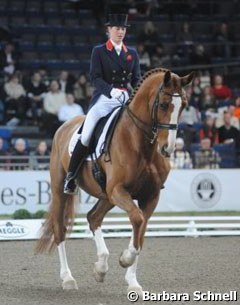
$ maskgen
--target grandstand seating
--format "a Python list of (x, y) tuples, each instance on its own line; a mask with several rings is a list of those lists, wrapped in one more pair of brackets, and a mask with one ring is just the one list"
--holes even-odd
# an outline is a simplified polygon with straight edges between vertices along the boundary
[[(105, 33), (104, 28), (95, 27), (95, 22), (91, 10), (87, 9), (74, 10), (70, 5), (68, 1), (26, 0), (11, 0), (7, 2), (3, 1), (0, 10), (0, 24), (9, 27), (19, 40), (19, 48), (24, 57), (20, 63), (20, 68), (29, 70), (34, 69), (43, 64), (51, 69), (62, 68), (66, 69), (88, 71), (89, 67), (89, 54), (93, 45), (105, 40)], [(231, 7), (231, 13), (233, 9), (230, 4), (226, 5), (215, 1), (210, 1), (209, 7), (213, 10), (216, 5), (219, 13), (215, 15), (210, 15), (198, 13), (190, 15), (188, 11), (176, 14), (172, 14), (172, 8), (166, 9), (168, 5), (168, 1), (161, 1), (162, 10), (159, 14), (155, 13), (151, 18), (157, 27), (160, 37), (160, 42), (164, 43), (165, 48), (172, 54), (176, 46), (176, 31), (184, 21), (188, 21), (193, 31), (195, 41), (203, 43), (206, 49), (210, 50), (214, 42), (212, 39), (212, 34), (218, 23), (223, 20), (227, 20), (227, 18)], [(145, 21), (149, 20), (149, 17), (142, 15), (130, 16), (133, 30), (129, 29), (129, 33), (127, 40), (129, 44), (136, 44), (136, 30), (138, 31)], [(240, 20), (239, 15), (235, 14), (231, 19), (229, 23), (237, 35), (240, 24)], [(215, 58), (212, 63), (221, 63), (226, 60), (223, 58)], [(76, 60), (73, 64), (68, 65), (68, 58)], [(186, 6), (182, 1), (177, 1), (176, 5), (181, 5)], [(112, 4), (119, 5), (119, 1), (111, 1)], [(77, 48), (78, 45), (82, 46), (86, 46), (87, 50), (81, 47)], [(81, 63), (82, 59), (87, 60), (87, 63)], [(187, 63), (185, 58), (183, 58), (183, 65)], [(59, 54), (59, 45), (63, 45)], [(60, 60), (56, 64), (51, 60)], [(72, 47), (76, 50), (71, 52)], [(200, 0), (200, 7), (203, 3)], [(28, 64), (25, 59), (29, 59)], [(130, 34), (134, 32), (134, 36)], [(239, 60), (238, 56), (235, 60)]]
[(234, 143), (230, 143), (228, 144), (220, 144), (214, 145), (214, 149), (219, 153), (221, 160), (220, 164), (220, 168), (235, 168), (236, 166), (236, 156), (235, 145)]
[[(0, 27), (8, 28), (13, 35), (21, 55), (19, 65), (20, 70), (29, 72), (44, 66), (50, 70), (53, 76), (62, 69), (77, 73), (89, 71), (89, 63), (91, 52), (93, 46), (106, 40), (105, 27), (96, 26), (96, 22), (90, 9), (75, 9), (68, 0), (1, 0), (0, 13)], [(235, 6), (238, 1), (221, 1), (213, 0), (207, 1), (199, 0), (199, 10), (191, 13), (184, 0), (168, 1), (168, 0), (159, 1), (159, 9), (153, 12), (151, 17), (141, 14), (128, 16), (132, 25), (127, 32), (126, 43), (130, 45), (136, 45), (138, 32), (143, 28), (143, 24), (150, 19), (155, 23), (159, 34), (159, 43), (163, 43), (166, 53), (172, 56), (179, 42), (176, 39), (178, 30), (186, 20), (192, 29), (194, 42), (203, 44), (207, 52), (211, 52), (216, 43), (213, 39), (213, 33), (219, 23), (227, 20), (229, 25), (233, 29), (236, 39), (236, 50), (233, 58), (211, 57), (211, 63), (216, 65), (210, 72), (226, 72), (223, 64), (230, 61), (234, 64), (240, 64), (240, 36), (239, 32), (240, 24), (240, 15)], [(42, 135), (37, 127), (19, 127), (0, 128), (0, 136), (7, 140), (11, 138), (23, 137), (28, 139), (29, 147), (32, 149)], [(227, 146), (217, 145), (215, 148), (221, 156), (221, 168), (234, 167), (236, 162), (233, 145)], [(189, 63), (188, 56), (183, 56), (176, 65), (184, 70)], [(232, 75), (239, 75), (239, 66), (231, 66)], [(112, 5), (123, 5), (123, 1), (117, 0), (111, 0)], [(173, 1), (177, 7), (182, 6), (181, 14), (174, 8)], [(191, 152), (198, 148), (199, 144), (192, 144)], [(202, 123), (193, 125), (195, 129), (200, 130)], [(178, 67), (174, 66), (172, 69), (178, 71)], [(225, 106), (224, 101), (220, 106)]]

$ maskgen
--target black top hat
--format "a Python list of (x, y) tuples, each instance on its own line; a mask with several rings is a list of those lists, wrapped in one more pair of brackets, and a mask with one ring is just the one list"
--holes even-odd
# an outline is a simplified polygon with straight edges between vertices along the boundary
[(114, 26), (125, 27), (129, 27), (131, 26), (127, 24), (128, 19), (128, 15), (126, 14), (109, 14), (108, 17), (108, 22), (104, 24), (107, 26)]

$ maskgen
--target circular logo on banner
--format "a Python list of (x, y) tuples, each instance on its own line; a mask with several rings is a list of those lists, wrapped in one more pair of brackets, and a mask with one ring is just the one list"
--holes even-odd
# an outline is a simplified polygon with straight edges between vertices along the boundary
[(194, 179), (191, 185), (191, 192), (192, 198), (195, 204), (199, 207), (205, 209), (210, 208), (216, 205), (220, 198), (221, 194), (221, 186), (219, 180), (212, 174), (205, 173), (197, 175)]

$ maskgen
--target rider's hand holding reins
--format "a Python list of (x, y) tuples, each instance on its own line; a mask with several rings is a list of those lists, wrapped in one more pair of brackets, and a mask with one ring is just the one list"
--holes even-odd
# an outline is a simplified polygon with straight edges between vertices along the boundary
[(111, 97), (117, 99), (121, 97), (123, 92), (123, 90), (117, 88), (113, 88), (110, 93)]

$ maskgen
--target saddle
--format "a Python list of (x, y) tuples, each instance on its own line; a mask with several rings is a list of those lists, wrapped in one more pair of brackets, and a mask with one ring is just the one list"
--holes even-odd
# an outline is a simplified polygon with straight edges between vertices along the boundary
[[(115, 128), (125, 108), (124, 106), (120, 106), (115, 108), (106, 116), (100, 119), (97, 124), (95, 128), (91, 139), (89, 145), (89, 154), (91, 157), (93, 163), (92, 170), (93, 175), (100, 186), (104, 191), (106, 187), (106, 178), (105, 174), (97, 161), (96, 150), (99, 140), (100, 137), (108, 120), (116, 109), (119, 108), (119, 111), (118, 111), (113, 119), (110, 124), (105, 137), (105, 141), (103, 143), (101, 147), (101, 152), (99, 157), (104, 154), (105, 154), (105, 162), (109, 162), (111, 161), (110, 150), (111, 141), (114, 133)], [(84, 125), (84, 121), (78, 131), (78, 134), (81, 134)]]
[[(104, 153), (109, 154), (109, 150), (113, 134), (116, 126), (121, 116), (124, 109), (124, 107), (120, 106), (122, 107), (117, 107), (112, 110), (107, 116), (101, 118), (97, 123), (90, 141), (89, 146), (89, 154), (91, 155), (95, 154), (96, 149), (99, 139), (108, 120), (114, 111), (118, 108), (119, 108), (119, 110), (116, 115), (113, 119), (110, 125), (106, 134), (105, 140), (102, 146), (101, 151), (101, 155)], [(83, 123), (78, 130), (78, 134), (81, 134), (84, 125), (84, 121)]]

